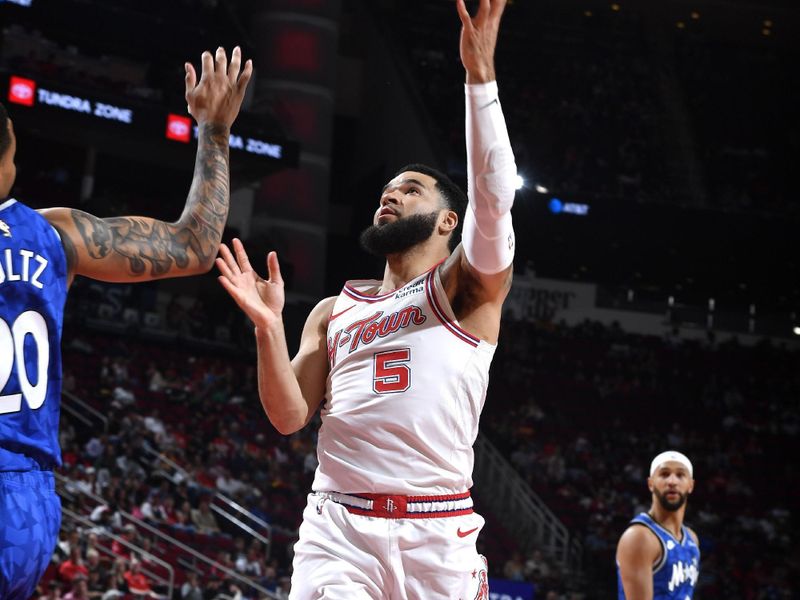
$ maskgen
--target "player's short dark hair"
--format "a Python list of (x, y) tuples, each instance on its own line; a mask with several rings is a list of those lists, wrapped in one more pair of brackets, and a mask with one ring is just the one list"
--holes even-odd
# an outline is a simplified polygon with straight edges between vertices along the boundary
[(448, 243), (450, 251), (453, 251), (460, 242), (463, 223), (468, 202), (468, 198), (458, 185), (451, 180), (445, 173), (433, 167), (427, 165), (416, 163), (405, 165), (395, 173), (394, 178), (404, 172), (411, 171), (418, 172), (431, 177), (436, 180), (436, 188), (448, 209), (453, 210), (458, 215), (458, 226), (452, 233)]
[(8, 128), (8, 114), (4, 105), (0, 102), (0, 159), (4, 156), (11, 143), (11, 139)]

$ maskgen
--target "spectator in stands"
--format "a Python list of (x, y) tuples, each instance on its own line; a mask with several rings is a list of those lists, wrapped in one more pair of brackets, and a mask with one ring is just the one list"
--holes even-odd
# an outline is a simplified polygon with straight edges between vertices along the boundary
[(99, 600), (102, 599), (108, 589), (106, 578), (102, 577), (100, 571), (96, 570), (90, 570), (87, 583), (88, 598), (95, 600)]
[(221, 533), (215, 515), (211, 510), (208, 498), (202, 498), (197, 509), (191, 510), (191, 519), (198, 531), (211, 535)]
[(112, 543), (112, 551), (115, 556), (129, 561), (131, 558), (131, 552), (130, 545), (136, 545), (138, 538), (136, 527), (132, 524), (128, 523), (123, 529), (121, 536), (121, 540), (115, 539)]
[(200, 585), (197, 573), (193, 571), (189, 571), (187, 574), (187, 578), (183, 585), (181, 586), (180, 595), (181, 600), (203, 600), (203, 589)]
[(80, 531), (76, 528), (67, 529), (65, 536), (63, 532), (62, 533), (63, 538), (58, 541), (55, 551), (60, 561), (71, 557), (71, 548), (80, 546)]
[(152, 595), (152, 591), (150, 583), (148, 579), (141, 571), (141, 562), (136, 556), (132, 556), (129, 562), (129, 567), (123, 576), (126, 582), (130, 593), (136, 596), (148, 596)]
[(72, 587), (70, 591), (62, 597), (65, 600), (89, 600), (88, 579), (87, 575), (80, 573), (75, 576), (72, 583)]
[(503, 570), (503, 574), (506, 579), (517, 581), (522, 581), (525, 579), (524, 566), (520, 552), (514, 552), (511, 558), (508, 559), (505, 564)]
[(66, 584), (71, 584), (78, 575), (88, 576), (88, 569), (81, 556), (81, 549), (79, 545), (75, 544), (70, 547), (69, 558), (59, 565), (59, 576)]
[(60, 582), (56, 580), (50, 580), (47, 585), (47, 591), (43, 595), (39, 596), (38, 600), (60, 600), (63, 598), (62, 593), (62, 586)]

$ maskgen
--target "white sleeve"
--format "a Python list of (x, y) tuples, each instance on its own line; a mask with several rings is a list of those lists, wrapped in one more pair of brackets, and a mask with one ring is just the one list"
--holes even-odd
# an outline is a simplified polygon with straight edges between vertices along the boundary
[(467, 260), (478, 271), (487, 274), (497, 273), (509, 267), (513, 262), (515, 242), (510, 210), (514, 201), (516, 177), (516, 165), (499, 99), (497, 81), (487, 83), (465, 85), (466, 103), (466, 140), (469, 207), (466, 212), (462, 236), (462, 241)]

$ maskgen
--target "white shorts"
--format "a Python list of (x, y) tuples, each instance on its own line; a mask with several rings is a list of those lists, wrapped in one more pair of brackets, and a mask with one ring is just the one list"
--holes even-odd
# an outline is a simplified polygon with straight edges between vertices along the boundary
[(354, 497), (337, 494), (310, 493), (294, 555), (290, 600), (489, 600), (486, 560), (476, 551), (476, 541), (485, 519), (470, 510), (453, 511), (455, 516), (423, 517), (423, 513), (416, 513), (413, 518), (396, 518), (381, 510), (383, 516), (367, 516), (368, 511), (343, 503)]

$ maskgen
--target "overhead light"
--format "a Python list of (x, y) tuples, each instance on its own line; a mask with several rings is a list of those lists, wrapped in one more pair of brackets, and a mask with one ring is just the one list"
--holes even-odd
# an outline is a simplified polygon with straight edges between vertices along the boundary
[(795, 326), (793, 329), (793, 333), (798, 336), (800, 336), (800, 326)]
[(585, 17), (591, 17), (593, 16), (593, 12), (590, 10), (585, 10), (583, 14), (584, 14)]
[(773, 21), (770, 19), (765, 19), (763, 22), (763, 26), (766, 28), (771, 28), (773, 25)]
[(697, 11), (692, 11), (690, 14), (692, 20), (699, 20), (700, 16), (700, 13)]
[(772, 32), (773, 31), (769, 28), (766, 28), (766, 27), (762, 29), (762, 35), (766, 36), (770, 36)]
[(620, 10), (621, 8), (620, 4), (616, 3), (612, 3), (611, 6), (611, 10), (615, 12), (621, 11)]
[(524, 188), (525, 184), (525, 180), (524, 179), (521, 175), (517, 174), (515, 180), (516, 191), (521, 189)]
[(676, 27), (679, 29), (685, 29), (686, 25), (685, 22), (681, 21), (679, 21), (676, 23)]
[(536, 192), (543, 194), (547, 194), (549, 192), (548, 188), (538, 183), (535, 187)]

